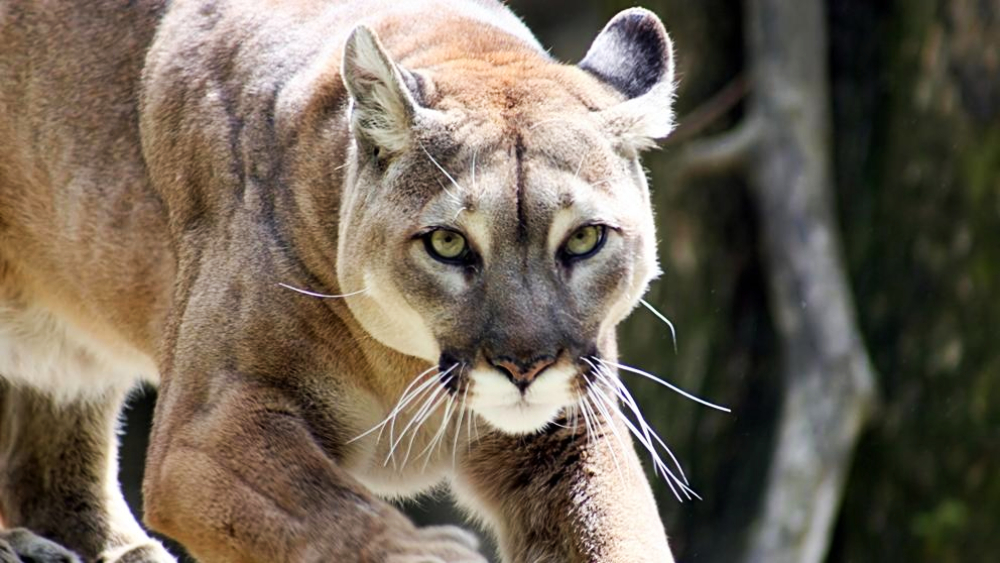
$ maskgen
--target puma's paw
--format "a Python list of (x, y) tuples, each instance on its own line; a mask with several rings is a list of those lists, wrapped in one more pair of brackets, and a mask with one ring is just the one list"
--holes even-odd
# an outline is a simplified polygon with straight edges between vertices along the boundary
[(0, 563), (82, 563), (81, 559), (75, 554), (56, 543), (36, 535), (27, 529), (16, 528), (8, 530), (0, 530)]
[(160, 544), (153, 541), (148, 541), (144, 543), (126, 546), (102, 553), (97, 560), (98, 563), (176, 563), (176, 559), (167, 552)]
[(479, 542), (474, 534), (454, 526), (432, 526), (418, 529), (414, 537), (409, 541), (398, 541), (392, 554), (386, 559), (386, 563), (487, 563), (487, 559), (478, 552)]

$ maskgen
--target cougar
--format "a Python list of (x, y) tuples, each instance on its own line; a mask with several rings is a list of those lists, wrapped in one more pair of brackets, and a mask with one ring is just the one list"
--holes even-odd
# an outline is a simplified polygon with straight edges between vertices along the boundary
[(484, 562), (473, 535), (456, 527), (417, 527), (391, 503), (446, 483), (460, 506), (495, 537), (504, 562), (664, 562), (673, 558), (630, 435), (652, 448), (650, 433), (621, 415), (636, 404), (618, 379), (615, 331), (659, 272), (649, 191), (638, 155), (673, 130), (674, 65), (671, 42), (658, 17), (643, 9), (627, 9), (610, 20), (578, 65), (554, 61), (518, 18), (496, 0), (416, 1), (1, 0), (0, 5), (0, 378), (0, 561), (166, 562), (175, 560), (132, 516), (117, 486), (117, 418), (129, 391), (141, 381), (160, 389), (143, 483), (145, 522), (203, 561), (280, 562)]

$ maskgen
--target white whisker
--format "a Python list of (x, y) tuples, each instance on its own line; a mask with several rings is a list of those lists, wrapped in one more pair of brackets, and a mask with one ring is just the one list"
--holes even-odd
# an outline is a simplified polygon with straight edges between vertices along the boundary
[(626, 418), (624, 418), (626, 425), (630, 431), (650, 453), (650, 458), (656, 467), (658, 467), (665, 481), (677, 499), (683, 503), (683, 500), (677, 490), (679, 488), (690, 501), (693, 492), (684, 481), (676, 476), (673, 472), (662, 460), (652, 443), (646, 442), (642, 432), (630, 421)]
[[(447, 370), (444, 374), (436, 373), (426, 381), (422, 383), (413, 391), (407, 392), (413, 385), (415, 381), (410, 384), (404, 392), (397, 406), (390, 415), (392, 419), (390, 426), (389, 440), (391, 444), (394, 438), (395, 421), (404, 408), (419, 397), (425, 394), (426, 391), (434, 385), (437, 380), (437, 378), (447, 374)], [(434, 366), (433, 369), (423, 373), (428, 373), (439, 366)], [(381, 431), (378, 438), (381, 439)]]
[[(467, 403), (469, 384), (467, 383), (464, 390), (461, 404), (461, 408), (456, 428), (454, 434), (452, 454), (452, 467), (455, 468), (456, 464), (457, 447), (463, 422), (470, 411), (468, 410)], [(471, 422), (467, 425), (467, 434), (472, 431), (468, 429)]]
[(279, 281), (276, 285), (308, 296), (326, 299), (333, 298), (345, 298), (366, 293), (368, 290), (364, 288), (360, 290), (343, 294), (333, 295), (314, 292), (296, 287)]
[[(599, 366), (595, 364), (587, 358), (580, 358), (591, 367), (595, 376), (602, 380), (617, 394), (619, 398), (624, 401), (644, 424), (644, 419), (641, 415), (640, 410), (631, 395), (620, 381), (604, 366)], [(652, 443), (647, 427), (644, 426), (646, 440)], [(654, 475), (658, 470), (654, 464)]]
[[(598, 409), (605, 420), (606, 427), (610, 429), (615, 438), (622, 447), (623, 453), (627, 454), (627, 446), (615, 427), (612, 415), (612, 410), (617, 410), (617, 408), (610, 404), (611, 400), (596, 386), (591, 386), (590, 391), (590, 395), (592, 399), (592, 404)], [(624, 474), (618, 461), (618, 456), (615, 452), (614, 447), (607, 435), (606, 430), (604, 436), (605, 442), (612, 455), (620, 481), (625, 482)]]
[(677, 336), (675, 328), (673, 324), (666, 316), (661, 313), (645, 300), (640, 298), (639, 302), (668, 326), (671, 332), (675, 355), (678, 351)]
[(478, 427), (478, 415), (470, 410), (473, 429), (473, 432), (475, 436), (475, 442), (479, 442), (481, 439)]
[(476, 178), (476, 164), (478, 149), (473, 151), (471, 167), (471, 177), (472, 187), (474, 191), (478, 193)]
[(643, 370), (626, 365), (598, 358), (594, 358), (599, 362), (607, 366), (617, 367), (622, 370), (639, 375), (658, 383), (691, 400), (714, 409), (724, 412), (731, 413), (730, 409), (712, 403), (698, 397), (658, 377)]
[[(644, 445), (648, 444), (647, 450), (653, 455), (659, 457), (653, 446), (654, 439), (666, 452), (678, 470), (685, 484), (690, 484), (681, 464), (672, 451), (646, 421), (637, 403), (625, 385), (604, 368), (599, 376), (603, 378), (614, 389), (616, 393), (630, 408), (642, 429), (645, 441), (639, 439)], [(658, 466), (654, 463), (654, 474)]]
[[(650, 454), (650, 458), (654, 465), (654, 467), (658, 467), (663, 476), (665, 481), (672, 492), (679, 501), (684, 502), (677, 490), (677, 485), (684, 486), (683, 482), (679, 480), (663, 462), (652, 443), (646, 441), (642, 433), (627, 418), (622, 417), (624, 422), (629, 430), (646, 449)], [(690, 497), (685, 491), (685, 495)]]
[(412, 386), (423, 377), (439, 367), (435, 365), (416, 376), (404, 391), (397, 403), (384, 420), (374, 426), (365, 432), (347, 441), (347, 443), (351, 443), (360, 439), (370, 434), (376, 430), (380, 430), (376, 444), (381, 439), (381, 432), (385, 427), (409, 401), (407, 398), (407, 393)]
[(622, 383), (618, 388), (620, 393), (626, 395), (635, 415), (643, 430), (644, 434), (648, 438), (652, 437), (668, 455), (680, 474), (685, 484), (689, 484), (688, 479), (679, 460), (668, 445), (663, 440), (658, 433), (651, 429), (641, 412), (636, 402)]
[(416, 417), (418, 420), (416, 426), (413, 428), (401, 466), (405, 468), (407, 462), (410, 456), (414, 442), (418, 435), (421, 427), (438, 409), (448, 398), (447, 386), (452, 378), (450, 377), (443, 381), (441, 386), (437, 388), (433, 391), (429, 400), (430, 405), (423, 407)]
[[(638, 405), (623, 383), (614, 378), (610, 373), (603, 369), (602, 372), (594, 374), (613, 388), (618, 396), (630, 407), (642, 429), (641, 431), (623, 414), (622, 419), (630, 431), (649, 453), (654, 466), (654, 474), (659, 470), (672, 491), (679, 500), (683, 501), (674, 486), (674, 482), (688, 499), (695, 498), (701, 498), (689, 485), (687, 478), (677, 458), (656, 432), (652, 431), (642, 415)], [(671, 459), (681, 475), (680, 479), (664, 464), (657, 451), (653, 440), (663, 448)]]
[[(395, 460), (393, 456), (395, 449), (402, 440), (409, 429), (428, 405), (442, 388), (446, 385), (448, 380), (446, 380), (441, 386), (433, 390), (428, 398), (425, 399), (421, 407), (415, 415), (411, 417), (408, 423), (402, 431), (398, 439), (394, 439), (394, 433), (396, 417), (394, 415), (390, 428), (390, 450), (383, 466), (387, 465), (389, 460), (392, 459), (395, 467)], [(424, 393), (425, 390), (441, 377), (445, 376), (453, 370), (457, 365), (457, 363), (444, 372), (437, 374), (427, 382), (423, 384), (416, 390), (412, 392), (413, 398)]]
[(443, 183), (440, 179), (436, 179), (436, 181), (443, 191), (450, 197), (453, 202), (460, 204), (461, 202), (460, 198), (452, 191), (447, 188), (444, 182)]
[(393, 467), (396, 468), (396, 460), (394, 456), (395, 450), (405, 437), (406, 433), (428, 406), (433, 399), (439, 387), (430, 386), (422, 389), (415, 397), (423, 397), (421, 405), (417, 412), (411, 416), (408, 422), (401, 432), (397, 439), (394, 434), (395, 428), (395, 417), (390, 427), (389, 441), (390, 445), (388, 454), (383, 466), (391, 459), (393, 463)]
[[(645, 438), (648, 443), (652, 443), (647, 426), (644, 419), (641, 415), (638, 407), (635, 403), (630, 394), (626, 390), (624, 396), (622, 393), (623, 385), (607, 371), (596, 365), (587, 358), (580, 358), (592, 368), (594, 375), (605, 382), (630, 408), (641, 421), (645, 432)], [(658, 469), (657, 464), (653, 463), (654, 476), (658, 473)], [(656, 452), (651, 452), (654, 456)]]
[[(630, 394), (621, 382), (614, 378), (608, 373), (594, 366), (594, 369), (599, 371), (596, 375), (604, 380), (614, 391), (617, 395), (630, 409), (639, 421), (642, 428), (645, 439), (644, 441), (640, 440), (643, 445), (652, 444), (653, 440), (650, 436), (649, 428), (645, 421), (638, 406)], [(657, 463), (653, 463), (653, 469), (654, 475), (659, 474), (659, 468)], [(647, 450), (653, 456), (657, 456), (655, 449), (650, 451), (647, 446)]]
[(445, 411), (442, 417), (442, 421), (439, 428), (427, 445), (421, 452), (417, 454), (417, 459), (424, 455), (425, 460), (421, 471), (425, 470), (435, 450), (440, 444), (443, 437), (447, 429), (454, 411), (455, 401), (455, 396), (448, 393), (446, 396), (447, 401), (445, 405)]
[[(448, 171), (442, 167), (426, 149), (421, 143), (420, 145), (421, 149), (429, 159), (448, 179), (461, 193), (465, 191), (462, 187)], [(444, 189), (455, 201), (460, 201), (456, 195), (445, 188)]]
[(578, 179), (584, 163), (586, 158), (590, 154), (590, 150), (582, 154), (579, 162), (575, 169), (574, 176), (575, 179)]
[(577, 401), (580, 408), (580, 413), (584, 420), (587, 444), (588, 450), (591, 446), (591, 442), (594, 431), (585, 402), (587, 399), (587, 395), (585, 394)]
[(585, 410), (589, 415), (590, 421), (592, 426), (590, 434), (596, 440), (601, 439), (603, 435), (599, 436), (598, 432), (600, 429), (599, 421), (593, 405), (591, 403), (591, 398), (588, 389), (588, 394), (586, 395), (582, 405)]

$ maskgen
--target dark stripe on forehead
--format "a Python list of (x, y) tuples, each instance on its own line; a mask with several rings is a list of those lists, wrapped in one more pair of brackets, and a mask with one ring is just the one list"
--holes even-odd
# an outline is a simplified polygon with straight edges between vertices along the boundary
[(528, 230), (525, 206), (525, 198), (524, 189), (525, 183), (523, 161), (525, 150), (523, 140), (519, 134), (516, 138), (514, 147), (516, 168), (516, 175), (515, 179), (516, 185), (515, 199), (517, 207), (517, 238), (519, 242), (523, 243), (527, 241), (528, 235)]

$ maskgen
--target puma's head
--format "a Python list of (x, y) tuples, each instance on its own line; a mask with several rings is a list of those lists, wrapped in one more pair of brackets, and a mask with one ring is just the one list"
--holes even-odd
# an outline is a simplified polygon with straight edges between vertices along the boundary
[(372, 31), (359, 26), (347, 40), (341, 73), (351, 97), (352, 147), (339, 229), (338, 274), (343, 292), (366, 291), (348, 301), (353, 314), (373, 337), (396, 350), (440, 364), (438, 379), (450, 392), (463, 394), (471, 408), (498, 428), (511, 433), (534, 432), (555, 418), (563, 407), (576, 403), (585, 387), (590, 356), (614, 356), (614, 328), (628, 314), (658, 272), (653, 221), (647, 185), (637, 152), (671, 132), (674, 85), (671, 43), (660, 21), (649, 11), (632, 8), (611, 19), (578, 66), (559, 65), (533, 47), (508, 36), (502, 48), (489, 52), (452, 51), (410, 70), (390, 58)]

